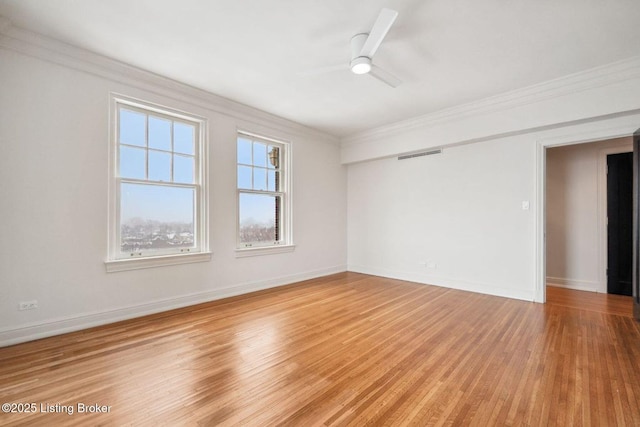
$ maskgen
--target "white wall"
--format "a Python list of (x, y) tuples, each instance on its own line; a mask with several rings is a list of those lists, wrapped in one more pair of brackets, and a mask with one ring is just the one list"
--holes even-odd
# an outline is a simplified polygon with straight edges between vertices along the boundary
[(530, 261), (534, 224), (531, 210), (522, 211), (522, 201), (532, 201), (534, 190), (534, 164), (531, 160), (534, 153), (527, 144), (518, 144), (510, 139), (446, 148), (442, 154), (403, 160), (391, 158), (350, 165), (348, 174), (349, 196), (348, 208), (349, 228), (349, 269), (364, 272), (510, 297), (532, 300), (533, 265)]
[[(14, 40), (2, 39), (5, 48), (0, 49), (0, 237), (0, 346), (84, 327), (336, 272), (346, 270), (346, 167), (341, 165), (339, 148), (335, 140), (299, 125), (133, 69), (115, 64), (87, 54), (88, 63), (75, 59), (86, 54), (73, 50), (73, 59), (46, 49), (23, 47), (29, 56), (20, 53), (22, 45)], [(106, 274), (104, 262), (107, 254), (108, 121), (110, 92), (115, 92), (194, 113), (208, 118), (210, 133), (210, 234), (213, 261)], [(235, 258), (235, 140), (237, 127), (291, 141), (293, 158), (293, 221), (295, 252), (245, 258)], [(38, 300), (37, 310), (18, 311), (19, 301)]]
[(607, 293), (607, 288), (605, 271), (606, 267), (606, 175), (605, 170), (607, 153), (628, 151), (632, 151), (632, 138), (628, 137), (586, 144), (572, 145), (547, 149), (547, 257), (547, 282), (575, 289)]

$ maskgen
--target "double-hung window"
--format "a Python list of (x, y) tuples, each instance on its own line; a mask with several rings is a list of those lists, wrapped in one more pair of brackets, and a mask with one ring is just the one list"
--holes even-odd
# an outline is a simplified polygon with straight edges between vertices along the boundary
[(269, 249), (279, 248), (279, 252), (292, 249), (288, 158), (289, 160), (289, 148), (287, 143), (256, 136), (248, 133), (239, 133), (237, 139), (237, 230), (237, 246), (239, 254), (247, 254), (270, 253)]
[[(109, 260), (115, 270), (150, 266), (201, 260), (196, 255), (208, 254), (206, 222), (206, 202), (205, 180), (206, 173), (205, 150), (205, 123), (203, 119), (184, 113), (132, 100), (113, 97), (113, 128), (111, 180), (112, 188)], [(117, 261), (133, 260), (125, 263)]]

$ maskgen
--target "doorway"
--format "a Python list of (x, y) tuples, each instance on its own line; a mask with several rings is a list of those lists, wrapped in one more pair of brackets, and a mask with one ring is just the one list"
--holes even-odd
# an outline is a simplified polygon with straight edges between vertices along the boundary
[(632, 258), (633, 198), (633, 153), (607, 154), (607, 293), (630, 296), (632, 295)]
[(571, 144), (546, 148), (545, 153), (546, 195), (545, 199), (546, 235), (545, 253), (546, 265), (546, 284), (577, 290), (604, 293), (628, 294), (631, 289), (632, 253), (632, 202), (633, 164), (632, 155), (633, 145), (631, 136), (577, 144)]
[[(640, 255), (640, 131), (637, 127), (638, 115), (617, 120), (615, 125), (597, 130), (585, 131), (581, 134), (569, 134), (542, 138), (537, 141), (536, 148), (536, 209), (535, 232), (536, 236), (535, 249), (535, 294), (534, 301), (544, 303), (546, 299), (546, 290), (549, 280), (548, 249), (549, 245), (548, 210), (548, 196), (549, 182), (547, 153), (552, 148), (575, 144), (588, 144), (594, 141), (618, 138), (628, 138), (631, 145), (630, 149), (624, 151), (633, 151), (633, 174), (632, 183), (633, 189), (632, 245), (632, 296), (634, 317), (640, 322), (640, 268), (638, 264)], [(599, 259), (605, 262), (597, 263), (602, 275), (601, 283), (606, 286), (606, 272), (603, 264), (606, 264), (606, 251)], [(601, 239), (599, 247), (606, 246), (606, 239)], [(603, 226), (600, 235), (606, 235), (606, 226)], [(602, 216), (606, 218), (606, 210), (603, 206)], [(603, 181), (606, 189), (606, 179), (602, 179), (599, 183)], [(592, 138), (585, 138), (588, 133)]]

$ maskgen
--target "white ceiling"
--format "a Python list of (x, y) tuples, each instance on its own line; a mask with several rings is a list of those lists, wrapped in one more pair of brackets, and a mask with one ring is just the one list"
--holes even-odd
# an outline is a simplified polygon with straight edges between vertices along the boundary
[[(640, 54), (640, 0), (269, 0), (0, 0), (0, 13), (16, 25), (98, 53), (269, 112), (340, 137), (538, 83)], [(349, 39), (357, 33), (369, 31), (382, 7), (398, 10), (399, 16), (376, 55), (373, 62), (404, 80), (396, 90), (368, 76), (356, 76), (346, 70), (314, 75), (307, 71), (349, 61)]]

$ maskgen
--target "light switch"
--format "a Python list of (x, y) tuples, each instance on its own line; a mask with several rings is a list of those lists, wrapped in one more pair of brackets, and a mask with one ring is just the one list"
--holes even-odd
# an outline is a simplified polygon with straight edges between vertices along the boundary
[(522, 204), (522, 210), (529, 210), (530, 206), (530, 202), (528, 201), (523, 201)]

